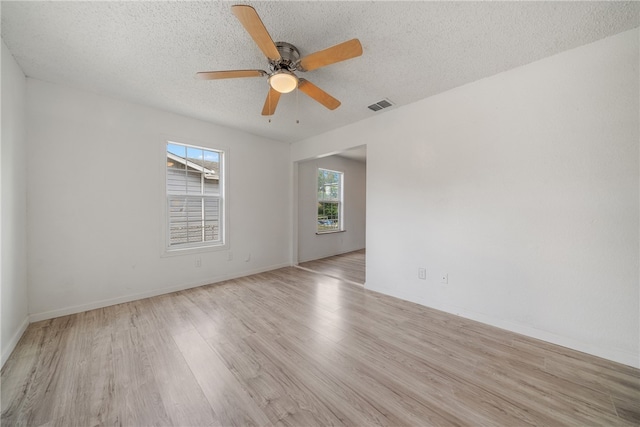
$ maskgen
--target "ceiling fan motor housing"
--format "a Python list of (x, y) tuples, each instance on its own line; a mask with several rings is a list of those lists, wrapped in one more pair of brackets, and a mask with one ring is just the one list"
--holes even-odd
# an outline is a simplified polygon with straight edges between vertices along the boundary
[(285, 42), (276, 42), (275, 44), (277, 49), (282, 59), (274, 61), (269, 61), (272, 72), (280, 70), (286, 70), (292, 72), (296, 70), (298, 63), (300, 59), (300, 54), (297, 48), (293, 45), (289, 43)]

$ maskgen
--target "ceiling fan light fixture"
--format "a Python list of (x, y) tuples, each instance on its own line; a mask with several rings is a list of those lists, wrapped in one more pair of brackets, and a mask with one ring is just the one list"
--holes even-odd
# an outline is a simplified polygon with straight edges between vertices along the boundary
[(306, 95), (330, 110), (334, 110), (340, 106), (340, 102), (324, 91), (305, 79), (300, 79), (293, 73), (310, 71), (363, 55), (362, 46), (358, 39), (353, 39), (313, 53), (301, 58), (299, 50), (292, 44), (280, 41), (274, 42), (255, 9), (248, 5), (233, 5), (230, 9), (269, 61), (268, 71), (258, 69), (246, 70), (230, 70), (197, 72), (196, 77), (205, 80), (209, 80), (268, 76), (269, 89), (262, 112), (262, 116), (270, 116), (274, 114), (281, 95), (298, 89)]
[(288, 93), (294, 90), (298, 85), (298, 78), (292, 73), (288, 71), (284, 70), (280, 70), (270, 76), (268, 80), (271, 87), (275, 90), (281, 93)]

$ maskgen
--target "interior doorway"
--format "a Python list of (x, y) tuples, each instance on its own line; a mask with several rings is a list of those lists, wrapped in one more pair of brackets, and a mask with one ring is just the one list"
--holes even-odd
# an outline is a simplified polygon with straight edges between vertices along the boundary
[[(297, 196), (296, 217), (297, 239), (295, 251), (297, 266), (334, 277), (364, 285), (366, 274), (366, 146), (359, 146), (348, 150), (297, 162), (296, 167)], [(335, 204), (334, 209), (340, 213), (331, 215), (329, 219), (326, 214), (327, 204), (324, 200), (323, 190), (326, 185), (322, 179), (322, 171), (333, 171), (340, 177), (341, 187), (341, 197), (336, 200), (334, 192), (330, 203)], [(331, 226), (327, 226), (327, 221), (331, 221)]]

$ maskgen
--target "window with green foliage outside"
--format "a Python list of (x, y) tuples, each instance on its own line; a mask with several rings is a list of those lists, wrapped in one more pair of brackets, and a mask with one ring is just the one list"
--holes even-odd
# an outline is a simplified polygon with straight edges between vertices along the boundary
[(342, 210), (343, 194), (343, 173), (341, 172), (319, 168), (317, 178), (317, 232), (322, 233), (339, 231), (343, 230), (342, 220), (343, 214)]

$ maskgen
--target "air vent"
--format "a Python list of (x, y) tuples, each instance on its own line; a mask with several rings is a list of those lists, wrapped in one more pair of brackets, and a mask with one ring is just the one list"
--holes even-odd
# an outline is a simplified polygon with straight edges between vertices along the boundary
[(383, 99), (383, 100), (368, 106), (368, 108), (374, 111), (378, 111), (385, 108), (389, 107), (393, 105), (388, 99)]

